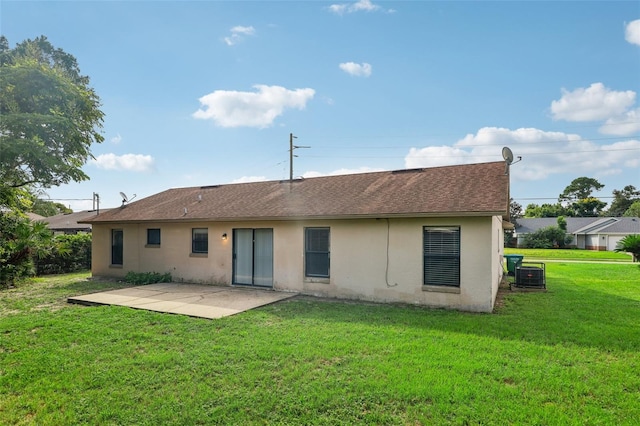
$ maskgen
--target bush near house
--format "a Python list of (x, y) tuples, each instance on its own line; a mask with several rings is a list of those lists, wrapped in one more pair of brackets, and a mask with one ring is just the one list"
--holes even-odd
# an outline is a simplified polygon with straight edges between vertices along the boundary
[(54, 244), (50, 251), (35, 257), (36, 275), (43, 275), (65, 273), (87, 270), (91, 268), (91, 234), (66, 234), (54, 236)]
[(563, 248), (572, 241), (572, 236), (568, 236), (565, 231), (559, 226), (549, 226), (525, 235), (523, 245), (526, 248)]
[(633, 257), (633, 261), (636, 262), (640, 261), (640, 234), (632, 234), (626, 236), (618, 242), (615, 251), (618, 252), (624, 252), (631, 253)]
[(0, 287), (11, 287), (17, 281), (34, 273), (34, 257), (50, 252), (52, 245), (52, 234), (43, 222), (31, 222), (23, 213), (13, 212), (0, 212)]
[(131, 284), (140, 285), (171, 282), (172, 281), (172, 277), (170, 273), (163, 274), (155, 272), (148, 272), (138, 273), (131, 271), (125, 275), (124, 281)]

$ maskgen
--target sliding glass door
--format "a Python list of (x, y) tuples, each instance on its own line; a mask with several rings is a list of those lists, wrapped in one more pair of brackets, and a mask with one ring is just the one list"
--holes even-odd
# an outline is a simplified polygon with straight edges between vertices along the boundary
[(267, 287), (272, 287), (273, 283), (273, 229), (233, 229), (233, 284), (251, 285)]

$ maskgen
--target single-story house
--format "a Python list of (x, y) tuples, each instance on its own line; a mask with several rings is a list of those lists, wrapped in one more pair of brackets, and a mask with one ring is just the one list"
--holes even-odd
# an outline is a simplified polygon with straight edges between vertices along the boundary
[[(640, 219), (636, 217), (565, 217), (567, 225), (567, 234), (572, 236), (573, 240), (570, 246), (582, 249), (606, 251), (613, 251), (620, 240), (626, 236), (632, 234), (640, 234)], [(514, 236), (517, 237), (517, 244), (519, 248), (523, 245), (525, 235), (549, 226), (557, 226), (557, 218), (519, 218), (516, 222), (515, 232)]]
[(104, 213), (111, 209), (104, 209), (99, 211), (96, 210), (82, 211), (65, 214), (60, 214), (48, 217), (43, 217), (38, 220), (45, 222), (48, 228), (54, 232), (54, 234), (66, 234), (89, 233), (91, 232), (91, 225), (87, 223), (78, 223), (82, 221), (89, 220), (100, 213)]
[(397, 302), (481, 312), (492, 312), (503, 270), (503, 229), (509, 210), (509, 176), (504, 162), (486, 163), (287, 180), (205, 186), (171, 189), (86, 219), (93, 227), (92, 272), (94, 276), (123, 277), (128, 271), (171, 273), (173, 281), (262, 287), (311, 295), (382, 302)]
[(35, 213), (31, 212), (27, 212), (26, 215), (30, 221), (34, 222), (39, 221), (41, 221), (45, 219), (45, 217)]

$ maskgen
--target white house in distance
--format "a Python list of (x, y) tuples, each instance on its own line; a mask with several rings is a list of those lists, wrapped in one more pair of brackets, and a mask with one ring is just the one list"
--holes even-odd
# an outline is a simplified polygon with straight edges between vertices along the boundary
[(92, 272), (93, 276), (122, 277), (129, 271), (171, 273), (174, 281), (228, 285), (254, 286), (311, 295), (382, 302), (398, 302), (481, 312), (492, 312), (503, 270), (503, 227), (509, 211), (509, 178), (505, 162), (486, 163), (279, 181), (218, 185), (171, 189), (87, 219), (93, 229)]
[[(567, 225), (567, 234), (572, 236), (573, 240), (569, 246), (581, 249), (605, 251), (611, 251), (615, 250), (617, 243), (626, 236), (632, 234), (640, 234), (640, 219), (636, 217), (565, 217)], [(540, 229), (551, 226), (557, 226), (557, 218), (519, 218), (516, 223), (515, 232), (518, 248), (523, 245), (525, 236)]]

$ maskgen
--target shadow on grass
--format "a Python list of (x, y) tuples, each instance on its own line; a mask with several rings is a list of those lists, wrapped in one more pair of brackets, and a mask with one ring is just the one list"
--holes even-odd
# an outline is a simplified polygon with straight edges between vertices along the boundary
[(59, 287), (71, 296), (75, 296), (89, 294), (99, 292), (131, 287), (135, 287), (136, 285), (122, 281), (110, 280), (100, 280), (96, 281), (89, 279), (82, 279), (80, 280), (75, 280), (65, 285)]
[[(248, 315), (249, 320), (262, 312), (290, 322), (294, 325), (322, 326), (329, 324), (344, 326), (352, 323), (360, 329), (376, 331), (384, 326), (397, 331), (408, 330), (418, 333), (422, 330), (426, 330), (490, 337), (502, 340), (526, 341), (544, 345), (574, 345), (609, 350), (640, 351), (640, 341), (637, 337), (637, 332), (640, 328), (640, 287), (632, 285), (633, 281), (618, 283), (615, 277), (609, 279), (603, 269), (599, 278), (585, 283), (584, 278), (573, 277), (571, 271), (563, 271), (561, 265), (556, 265), (553, 272), (547, 275), (547, 293), (509, 293), (505, 295), (503, 305), (493, 314), (477, 314), (407, 305), (380, 304), (302, 297), (263, 307)], [(116, 281), (94, 281), (83, 278), (58, 287), (70, 296), (130, 287), (128, 283)], [(243, 322), (244, 314), (224, 320)], [(632, 280), (640, 276), (640, 271), (633, 271)]]
[(265, 308), (284, 319), (311, 323), (324, 321), (349, 322), (368, 325), (372, 327), (387, 326), (415, 330), (428, 330), (490, 337), (505, 340), (527, 341), (544, 345), (574, 345), (605, 350), (640, 351), (640, 340), (637, 333), (640, 328), (640, 287), (635, 297), (626, 297), (583, 285), (568, 277), (548, 280), (548, 291), (540, 293), (510, 293), (505, 296), (504, 305), (493, 314), (476, 314), (406, 305), (402, 306), (338, 301), (334, 300), (305, 298), (282, 302), (278, 305)]

